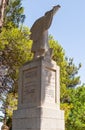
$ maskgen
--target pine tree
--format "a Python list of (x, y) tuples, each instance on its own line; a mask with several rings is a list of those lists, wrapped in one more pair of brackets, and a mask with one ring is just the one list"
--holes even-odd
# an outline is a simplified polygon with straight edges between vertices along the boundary
[(19, 27), (20, 24), (23, 24), (24, 20), (25, 20), (24, 9), (22, 6), (21, 0), (9, 0), (9, 2), (5, 12), (4, 25), (5, 27), (9, 27), (10, 22), (12, 25), (12, 26), (17, 27)]

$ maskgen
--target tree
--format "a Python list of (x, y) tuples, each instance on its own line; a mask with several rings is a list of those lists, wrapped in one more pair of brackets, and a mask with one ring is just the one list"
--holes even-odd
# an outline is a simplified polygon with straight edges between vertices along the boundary
[[(15, 1), (10, 0), (9, 3), (9, 4), (6, 9), (4, 21), (4, 28), (3, 26), (2, 31), (0, 34), (0, 61), (2, 73), (0, 73), (0, 97), (2, 97), (2, 93), (7, 95), (5, 97), (6, 100), (4, 101), (2, 106), (5, 111), (7, 119), (7, 122), (11, 129), (11, 124), (8, 122), (11, 122), (12, 113), (13, 109), (15, 109), (17, 97), (18, 79), (18, 75), (20, 66), (26, 62), (26, 61), (30, 61), (32, 58), (32, 53), (30, 52), (32, 43), (29, 36), (30, 34), (30, 32), (28, 28), (23, 28), (22, 26), (22, 29), (16, 28), (19, 27), (20, 23), (23, 23), (25, 17), (23, 14), (23, 8), (21, 5), (21, 0), (13, 0)], [(73, 106), (73, 103), (71, 103), (70, 90), (69, 88), (72, 88), (79, 84), (80, 80), (80, 77), (76, 76), (80, 67), (81, 66), (76, 67), (73, 62), (73, 59), (69, 59), (65, 57), (65, 52), (64, 50), (58, 42), (54, 40), (52, 36), (49, 37), (49, 41), (50, 47), (54, 48), (53, 49), (53, 57), (52, 57), (60, 67), (60, 72), (61, 78), (60, 76), (61, 92), (61, 106), (65, 111), (66, 109), (66, 115), (65, 117), (67, 125), (69, 125), (68, 121), (70, 110), (72, 110)], [(16, 99), (14, 103), (12, 99)], [(6, 108), (3, 106), (7, 106)], [(10, 107), (10, 112), (9, 110)], [(10, 100), (11, 98), (11, 102)]]
[(85, 128), (85, 86), (83, 86), (85, 85), (81, 86), (75, 89), (71, 89), (71, 93), (70, 98), (71, 96), (71, 101), (70, 101), (73, 105), (73, 106), (70, 111), (69, 114), (66, 124), (66, 126), (67, 130), (76, 130), (74, 129), (79, 130), (84, 130)]
[[(1, 111), (3, 111), (4, 115), (4, 119), (7, 118), (7, 123), (10, 125), (8, 126), (12, 125), (8, 122), (12, 120), (11, 119), (10, 115), (8, 111), (9, 110), (8, 106), (11, 106), (11, 103), (8, 104), (10, 92), (15, 95), (16, 95), (17, 88), (18, 72), (19, 67), (26, 62), (26, 61), (31, 59), (32, 57), (32, 55), (30, 51), (31, 45), (32, 43), (30, 39), (29, 38), (30, 33), (29, 29), (21, 26), (23, 28), (18, 29), (17, 27), (20, 27), (20, 23), (22, 25), (24, 21), (25, 17), (25, 16), (23, 13), (24, 10), (21, 4), (21, 0), (9, 0), (9, 4), (7, 0), (6, 1), (4, 0), (6, 3), (7, 1), (8, 6), (7, 6), (2, 3), (3, 6), (0, 6), (1, 7), (2, 7), (0, 11), (1, 11), (1, 18), (3, 18), (3, 27), (0, 31), (0, 102), (2, 102), (2, 107)], [(3, 8), (5, 10), (2, 12)], [(16, 96), (14, 96), (15, 98), (16, 100)], [(0, 119), (2, 118), (3, 120), (2, 116)], [(15, 60), (12, 59), (14, 58)]]
[(8, 6), (6, 8), (4, 22), (4, 26), (7, 28), (11, 27), (9, 26), (11, 22), (12, 26), (19, 27), (20, 24), (23, 24), (24, 20), (25, 20), (24, 9), (22, 6), (22, 5), (21, 1), (23, 0), (9, 0)]
[[(26, 28), (24, 28), (21, 30), (14, 27), (15, 28), (11, 28), (11, 30), (3, 28), (3, 29), (0, 35), (0, 41), (1, 47), (0, 45), (1, 53), (1, 61), (2, 65), (6, 66), (7, 72), (6, 76), (5, 77), (4, 87), (7, 87), (5, 86), (9, 85), (7, 89), (7, 91), (10, 86), (12, 88), (10, 92), (16, 94), (17, 92), (18, 82), (17, 84), (18, 79), (18, 75), (19, 71), (18, 70), (22, 64), (23, 64), (27, 61), (31, 60), (32, 58), (32, 53), (30, 52), (32, 43), (30, 40), (29, 36), (30, 34), (29, 30)], [(72, 109), (73, 105), (70, 101), (71, 99), (70, 95), (70, 91), (69, 87), (71, 83), (73, 85), (72, 87), (76, 86), (80, 81), (78, 77), (78, 80), (74, 80), (77, 78), (77, 74), (79, 67), (76, 67), (73, 63), (73, 61), (69, 60), (69, 63), (68, 61), (65, 57), (65, 52), (64, 50), (58, 42), (54, 40), (52, 36), (50, 36), (49, 39), (49, 43), (51, 48), (53, 48), (53, 57), (52, 57), (60, 67), (60, 71), (61, 75), (60, 79), (61, 85), (61, 106), (65, 111), (66, 109), (66, 117), (65, 115), (66, 123), (69, 116), (70, 110)], [(7, 118), (8, 116), (10, 121), (11, 119), (12, 114), (10, 114), (9, 110), (7, 109), (6, 108)], [(11, 96), (7, 96), (7, 98), (6, 102), (8, 101), (9, 103), (9, 97)], [(10, 107), (11, 109), (11, 101), (8, 105), (8, 108)], [(7, 94), (10, 95), (10, 94), (11, 93)], [(14, 104), (13, 101), (12, 103)], [(12, 111), (10, 112), (12, 113)], [(10, 81), (12, 82), (9, 82)]]
[(71, 88), (69, 87), (73, 88), (80, 83), (80, 77), (75, 75), (79, 74), (78, 73), (79, 68), (80, 70), (81, 65), (80, 63), (78, 67), (74, 65), (76, 64), (73, 63), (73, 59), (71, 58), (67, 59), (69, 58), (66, 58), (64, 49), (62, 48), (60, 44), (56, 41), (54, 40), (52, 36), (50, 36), (49, 39), (49, 43), (51, 48), (53, 48), (53, 54), (52, 58), (53, 58), (55, 62), (56, 60), (57, 65), (61, 66), (60, 67), (60, 78), (61, 94), (61, 102), (69, 102), (70, 98), (69, 100), (69, 89), (67, 88)]
[[(3, 28), (1, 33), (0, 34), (0, 62), (1, 66), (2, 66), (0, 71), (4, 72), (2, 73), (0, 73), (1, 74), (0, 77), (0, 99), (2, 102), (2, 106), (3, 110), (5, 110), (4, 114), (6, 115), (7, 123), (11, 129), (12, 113), (14, 108), (15, 110), (15, 102), (13, 102), (18, 99), (16, 99), (18, 84), (18, 74), (20, 66), (26, 62), (26, 61), (30, 61), (32, 58), (31, 48), (32, 42), (29, 38), (30, 32), (28, 28), (24, 27), (23, 26), (22, 30), (19, 29), (14, 27), (14, 28), (9, 29)], [(3, 96), (6, 99), (4, 100), (3, 101)], [(15, 100), (12, 100), (12, 98), (15, 99)], [(10, 112), (9, 110), (10, 107)], [(10, 100), (11, 98), (11, 102)], [(13, 103), (14, 105), (12, 105)]]
[(6, 100), (7, 106), (6, 110), (7, 120), (7, 124), (9, 127), (9, 129), (12, 129), (12, 119), (13, 111), (17, 109), (17, 103), (18, 99), (17, 101), (18, 96), (16, 92), (14, 95), (12, 91), (11, 93), (8, 93)]
[[(76, 86), (78, 86), (80, 82), (80, 78), (81, 77), (77, 76), (79, 68), (80, 70), (81, 65), (80, 63), (78, 67), (73, 63), (73, 59), (71, 58), (67, 59), (69, 58), (66, 58), (64, 49), (61, 46), (58, 42), (54, 40), (52, 36), (50, 36), (49, 39), (50, 47), (53, 48), (53, 58), (60, 67), (60, 78), (61, 94), (61, 99), (60, 97), (61, 103), (61, 110), (62, 108), (65, 112), (65, 121), (67, 130), (71, 130), (69, 128), (70, 123), (69, 125), (68, 121), (69, 115), (74, 106), (73, 107), (73, 103), (71, 101), (71, 96), (72, 92), (71, 89), (74, 90), (75, 90)], [(71, 129), (72, 130), (73, 130), (72, 126)]]
[[(17, 86), (17, 82), (18, 72), (19, 67), (28, 60), (31, 60), (32, 56), (31, 52), (30, 51), (32, 42), (31, 41), (29, 38), (30, 32), (27, 28), (23, 28), (22, 31), (20, 29), (16, 28), (12, 28), (7, 30), (8, 29), (3, 28), (2, 32), (0, 34), (0, 62), (4, 69), (5, 73), (3, 76), (1, 83), (0, 89), (1, 93), (4, 89), (5, 88), (7, 88), (7, 91), (9, 87), (10, 89), (10, 86)], [(2, 75), (1, 76), (2, 78)]]

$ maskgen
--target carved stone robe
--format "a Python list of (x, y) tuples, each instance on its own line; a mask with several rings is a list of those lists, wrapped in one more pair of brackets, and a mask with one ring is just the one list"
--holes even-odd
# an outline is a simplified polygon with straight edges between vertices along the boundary
[(49, 49), (48, 38), (48, 28), (50, 27), (52, 20), (53, 17), (52, 12), (47, 13), (45, 16), (42, 17), (37, 20), (36, 20), (31, 29), (31, 38), (33, 41), (32, 52), (34, 52), (38, 51), (43, 50), (47, 51)]

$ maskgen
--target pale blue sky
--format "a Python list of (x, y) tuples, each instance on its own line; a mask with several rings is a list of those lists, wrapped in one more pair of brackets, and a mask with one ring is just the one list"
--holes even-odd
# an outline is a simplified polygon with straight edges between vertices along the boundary
[(85, 0), (21, 0), (23, 1), (23, 5), (25, 9), (25, 13), (26, 17), (25, 24), (26, 25), (29, 27), (31, 27), (35, 20), (40, 17), (44, 15), (44, 13), (52, 8), (52, 6), (59, 4), (61, 5), (61, 7), (59, 11), (58, 11), (54, 17), (53, 22), (49, 30), (49, 34), (53, 35), (55, 40), (57, 40), (65, 50), (67, 58), (68, 57), (74, 58), (74, 62), (76, 66), (77, 65), (81, 62), (82, 63), (82, 67), (79, 72), (80, 77), (81, 75), (81, 80), (83, 84), (85, 81), (85, 56), (84, 52), (85, 46)]
[(66, 54), (66, 56), (73, 58), (74, 58), (74, 62), (77, 66), (80, 62), (82, 63), (82, 67), (80, 71), (79, 72), (80, 77), (81, 75), (81, 80), (83, 84), (85, 81), (85, 56), (84, 52), (85, 48), (85, 0), (21, 0), (23, 1), (23, 5), (25, 9), (25, 13), (26, 17), (25, 24), (26, 25), (29, 27), (31, 27), (35, 20), (40, 17), (44, 15), (44, 13), (52, 8), (52, 6), (59, 4), (61, 5), (61, 7), (59, 11), (56, 14), (53, 20), (53, 22), (51, 28), (49, 30), (49, 34), (53, 35), (55, 40), (57, 40), (65, 50)]

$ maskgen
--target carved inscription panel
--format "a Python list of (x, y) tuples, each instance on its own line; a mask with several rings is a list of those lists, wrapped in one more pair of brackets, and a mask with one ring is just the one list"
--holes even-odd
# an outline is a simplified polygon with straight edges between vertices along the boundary
[(45, 80), (44, 78), (45, 82), (45, 100), (48, 102), (55, 103), (55, 94), (56, 88), (55, 90), (56, 86), (56, 72), (54, 70), (47, 68), (45, 68)]
[(33, 69), (25, 70), (23, 73), (23, 79), (22, 92), (22, 102), (25, 103), (35, 103), (36, 101), (36, 97), (37, 93), (36, 95), (37, 81), (37, 68), (31, 68)]

